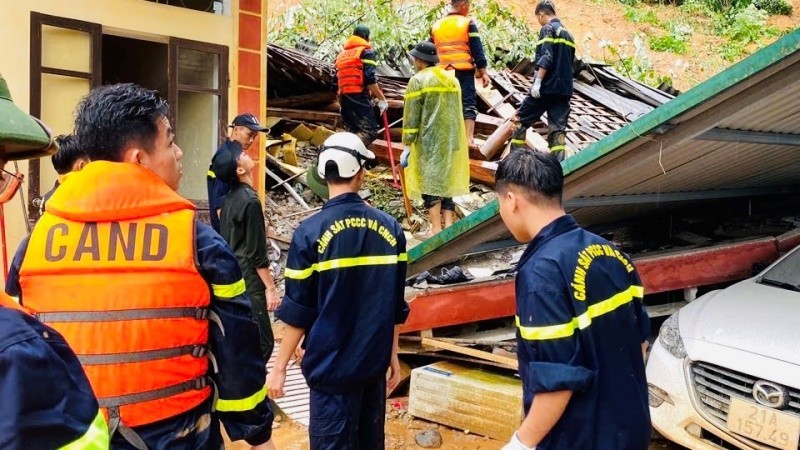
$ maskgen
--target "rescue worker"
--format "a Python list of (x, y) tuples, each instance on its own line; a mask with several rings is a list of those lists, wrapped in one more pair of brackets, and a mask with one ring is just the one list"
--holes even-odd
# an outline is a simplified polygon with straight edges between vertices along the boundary
[(248, 113), (237, 115), (230, 126), (231, 130), (229, 138), (218, 149), (212, 158), (212, 161), (207, 174), (207, 184), (209, 203), (209, 208), (210, 222), (213, 229), (219, 233), (220, 231), (220, 211), (226, 195), (231, 190), (231, 185), (218, 179), (213, 169), (214, 160), (224, 151), (237, 151), (246, 152), (255, 140), (259, 132), (269, 132), (268, 128), (262, 126), (255, 115)]
[(77, 144), (77, 140), (74, 135), (62, 135), (55, 138), (59, 149), (51, 157), (51, 161), (54, 168), (59, 176), (53, 188), (42, 197), (39, 205), (40, 215), (45, 211), (46, 203), (61, 183), (67, 178), (70, 173), (81, 170), (89, 161), (85, 151), (82, 150)]
[(402, 140), (405, 147), (401, 157), (401, 166), (406, 168), (405, 179), (408, 195), (415, 200), (422, 199), (431, 219), (430, 236), (442, 231), (442, 214), (444, 218), (444, 226), (448, 227), (455, 222), (455, 204), (452, 197), (469, 194), (469, 156), (461, 113), (460, 87), (452, 73), (436, 65), (438, 59), (435, 46), (426, 40), (417, 44), (410, 53), (414, 59), (414, 65), (418, 72), (409, 81), (405, 96)]
[(388, 102), (378, 84), (376, 72), (377, 66), (377, 56), (370, 42), (370, 29), (364, 25), (358, 25), (355, 29), (353, 34), (346, 42), (343, 49), (337, 57), (335, 62), (336, 72), (334, 79), (334, 87), (337, 91), (342, 118), (349, 132), (359, 134), (366, 141), (371, 142), (377, 134), (379, 127), (370, 95), (377, 100), (377, 106), (381, 115), (388, 109)]
[(324, 142), (318, 170), (328, 184), (331, 198), (318, 213), (302, 222), (293, 235), (285, 271), (286, 294), (276, 314), (286, 325), (275, 365), (268, 378), (270, 393), (276, 398), (283, 396), (287, 364), (303, 335), (305, 352), (301, 367), (310, 389), (310, 442), (312, 450), (384, 450), (385, 401), (387, 386), (394, 388), (399, 378), (398, 341), (398, 326), (406, 320), (409, 310), (403, 295), (407, 261), (405, 237), (399, 223), (387, 214), (366, 204), (357, 194), (365, 177), (364, 163), (375, 157), (353, 133), (335, 133)]
[[(0, 293), (0, 406), (0, 448), (7, 450), (48, 449), (79, 450), (106, 450), (109, 444), (108, 429), (88, 380), (76, 356), (59, 333), (40, 322), (4, 293)], [(39, 122), (21, 111), (13, 104), (5, 80), (0, 75), (0, 169), (10, 160), (21, 160), (46, 156), (55, 150), (49, 131)], [(62, 298), (60, 293), (53, 293), (54, 298)], [(4, 182), (8, 175), (3, 173)]]
[(232, 186), (222, 206), (221, 225), (221, 236), (226, 240), (237, 257), (251, 304), (253, 317), (260, 329), (260, 343), (265, 364), (269, 361), (274, 347), (274, 338), (268, 311), (274, 311), (280, 303), (280, 298), (271, 273), (266, 237), (265, 218), (261, 202), (253, 186), (253, 171), (255, 164), (248, 154), (235, 147), (228, 151), (224, 151), (215, 158), (213, 168), (219, 180)]
[(221, 237), (206, 225), (195, 221), (196, 206), (176, 193), (181, 177), (181, 154), (168, 118), (169, 106), (156, 92), (129, 83), (97, 88), (82, 100), (77, 110), (75, 133), (92, 161), (62, 184), (51, 198), (45, 212), (15, 256), (7, 282), (7, 292), (36, 313), (37, 318), (61, 332), (80, 359), (109, 423), (112, 449), (219, 449), (222, 445), (220, 420), (232, 440), (245, 440), (257, 449), (273, 449), (271, 438), (273, 416), (266, 397), (265, 368), (258, 342), (258, 329), (250, 315), (250, 304), (237, 260)]
[(548, 135), (549, 150), (556, 155), (559, 161), (563, 161), (566, 153), (566, 132), (570, 108), (570, 100), (573, 93), (573, 65), (576, 47), (572, 36), (564, 27), (556, 15), (554, 6), (550, 0), (542, 0), (537, 5), (535, 11), (536, 17), (541, 26), (534, 62), (536, 71), (531, 89), (524, 99), (518, 112), (519, 124), (512, 137), (512, 147), (516, 149), (526, 145), (525, 136), (527, 130), (547, 111), (549, 128)]
[(512, 151), (499, 165), (496, 176), (500, 216), (516, 240), (529, 244), (519, 261), (516, 282), (516, 315), (519, 371), (523, 386), (523, 403), (527, 416), (505, 450), (544, 449), (646, 450), (651, 430), (643, 353), (646, 348), (650, 325), (643, 303), (643, 286), (630, 258), (604, 239), (579, 227), (562, 207), (563, 175), (561, 166), (555, 155), (534, 151)]
[(486, 70), (487, 62), (479, 32), (475, 21), (467, 17), (470, 5), (470, 0), (451, 0), (451, 12), (433, 25), (431, 32), (431, 38), (436, 47), (439, 58), (439, 65), (448, 70), (454, 70), (461, 88), (462, 111), (465, 124), (467, 143), (469, 147), (474, 147), (474, 127), (478, 112), (477, 107), (477, 94), (475, 84), (476, 79), (480, 80), (483, 86), (488, 86), (491, 81)]

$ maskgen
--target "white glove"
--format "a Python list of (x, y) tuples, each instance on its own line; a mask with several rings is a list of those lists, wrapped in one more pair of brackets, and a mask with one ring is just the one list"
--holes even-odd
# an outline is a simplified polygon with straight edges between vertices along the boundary
[(541, 93), (540, 92), (542, 80), (540, 78), (536, 78), (532, 86), (530, 91), (530, 95), (534, 98), (538, 98), (537, 99), (541, 97)]
[(381, 100), (377, 102), (378, 109), (379, 107), (380, 114), (382, 114), (387, 110), (389, 105), (387, 100)]
[(536, 447), (528, 447), (523, 444), (518, 438), (517, 433), (514, 434), (510, 442), (503, 447), (502, 450), (536, 450)]

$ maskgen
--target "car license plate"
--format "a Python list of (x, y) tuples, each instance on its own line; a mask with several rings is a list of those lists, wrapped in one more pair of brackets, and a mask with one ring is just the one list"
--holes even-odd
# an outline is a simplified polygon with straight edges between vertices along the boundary
[(727, 426), (730, 431), (768, 445), (785, 450), (797, 450), (800, 437), (800, 418), (774, 409), (764, 407), (757, 404), (736, 398), (731, 398), (730, 410), (727, 421)]

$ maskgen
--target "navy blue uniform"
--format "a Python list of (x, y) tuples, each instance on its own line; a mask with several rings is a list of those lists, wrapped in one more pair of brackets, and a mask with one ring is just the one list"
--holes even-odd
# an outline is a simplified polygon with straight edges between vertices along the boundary
[[(369, 95), (366, 89), (367, 85), (377, 84), (377, 53), (372, 49), (365, 49), (362, 53), (360, 58), (363, 65), (363, 77), (365, 89), (362, 93), (356, 94), (343, 94), (339, 96), (340, 107), (343, 121), (347, 130), (354, 133), (365, 132), (375, 134), (379, 128), (375, 108)], [(332, 88), (335, 92), (338, 88), (338, 74), (334, 76)]]
[[(266, 394), (266, 374), (259, 343), (259, 329), (251, 318), (251, 307), (238, 262), (225, 241), (206, 224), (196, 223), (195, 248), (198, 271), (208, 283), (212, 294), (210, 309), (220, 320), (209, 327), (209, 347), (215, 358), (215, 364), (209, 365), (216, 373), (210, 373), (217, 391), (209, 400), (194, 409), (172, 418), (133, 429), (151, 449), (168, 447), (173, 450), (219, 449), (223, 444), (219, 428), (220, 420), (232, 440), (244, 440), (253, 445), (261, 444), (271, 439), (273, 416)], [(27, 237), (16, 254), (7, 278), (6, 291), (9, 295), (19, 297), (22, 304), (25, 298), (20, 295), (19, 273), (27, 248)], [(111, 447), (115, 449), (134, 448), (117, 432), (112, 438)], [(216, 410), (206, 426), (197, 426), (205, 423), (214, 406)]]
[(639, 277), (629, 258), (604, 239), (578, 227), (568, 214), (546, 226), (531, 242), (521, 258), (516, 283), (519, 370), (524, 390), (523, 398), (526, 414), (536, 393), (571, 390), (573, 395), (563, 415), (552, 430), (536, 448), (543, 450), (567, 449), (598, 450), (647, 450), (651, 431), (644, 363), (641, 346), (649, 334), (649, 319), (642, 305), (643, 290)]
[(529, 95), (524, 98), (519, 110), (520, 126), (516, 131), (512, 143), (518, 145), (525, 145), (525, 131), (531, 126), (547, 111), (548, 117), (550, 152), (562, 152), (560, 156), (562, 160), (565, 147), (563, 136), (567, 128), (570, 106), (569, 102), (573, 92), (573, 65), (575, 53), (574, 39), (556, 17), (541, 29), (534, 59), (537, 72), (539, 68), (546, 69), (547, 73), (542, 81), (540, 92), (541, 97), (537, 99)]
[(0, 399), (0, 448), (13, 450), (42, 449), (60, 449), (102, 450), (108, 447), (108, 430), (88, 380), (77, 358), (59, 333), (22, 311), (12, 307), (10, 301), (4, 296), (0, 301)]
[[(477, 106), (477, 94), (475, 82), (475, 69), (469, 70), (464, 70), (454, 69), (455, 75), (461, 87), (462, 105), (462, 112), (465, 120), (473, 120), (477, 118), (478, 111)], [(480, 36), (479, 30), (474, 20), (470, 20), (468, 28), (470, 53), (474, 66), (478, 69), (483, 69), (487, 67), (488, 63)], [(429, 42), (434, 42), (432, 35)], [(448, 15), (458, 14), (453, 12)]]
[(328, 201), (320, 212), (300, 224), (293, 236), (285, 272), (287, 293), (275, 315), (289, 325), (306, 330), (302, 369), (311, 391), (311, 413), (309, 430), (312, 449), (383, 449), (384, 427), (385, 378), (392, 352), (394, 325), (404, 323), (409, 311), (403, 295), (407, 261), (404, 236), (400, 225), (387, 214), (368, 205), (354, 192), (338, 196)]
[(207, 180), (207, 185), (209, 204), (210, 222), (213, 229), (219, 233), (220, 231), (220, 221), (217, 210), (222, 208), (225, 198), (231, 189), (231, 184), (218, 179), (212, 168), (214, 159), (223, 151), (234, 151), (236, 148), (241, 149), (241, 143), (231, 140), (227, 140), (217, 151), (212, 158), (212, 162), (208, 169)]

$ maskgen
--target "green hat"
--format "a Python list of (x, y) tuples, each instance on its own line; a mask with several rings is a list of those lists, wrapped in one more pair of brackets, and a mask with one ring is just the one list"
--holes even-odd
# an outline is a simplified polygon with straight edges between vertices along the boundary
[(0, 76), (0, 154), (4, 154), (4, 160), (16, 160), (36, 158), (52, 154), (57, 150), (50, 133), (41, 122), (19, 109), (12, 101), (6, 81)]
[(368, 40), (370, 36), (370, 31), (368, 27), (364, 24), (360, 24), (356, 26), (353, 34)]

